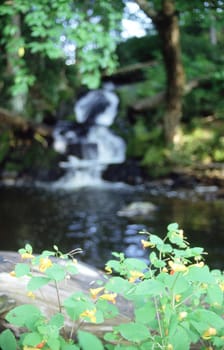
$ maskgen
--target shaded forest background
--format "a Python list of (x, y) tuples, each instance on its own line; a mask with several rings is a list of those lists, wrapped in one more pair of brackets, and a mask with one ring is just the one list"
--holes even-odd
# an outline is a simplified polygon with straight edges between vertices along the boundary
[[(127, 160), (136, 162), (151, 178), (167, 175), (174, 171), (197, 172), (201, 171), (216, 178), (223, 177), (222, 167), (224, 162), (224, 23), (223, 15), (224, 2), (217, 0), (204, 1), (146, 0), (124, 1), (119, 0), (111, 2), (99, 0), (92, 1), (36, 0), (31, 3), (27, 0), (5, 0), (0, 6), (0, 51), (0, 176), (14, 172), (18, 177), (27, 174), (34, 176), (42, 168), (49, 174), (58, 160), (58, 155), (51, 148), (51, 128), (57, 119), (75, 120), (73, 105), (82, 92), (100, 87), (106, 81), (114, 81), (120, 100), (119, 112), (113, 129), (124, 138), (127, 144)], [(145, 29), (145, 36), (126, 39), (122, 36), (122, 21), (126, 18), (141, 22)], [(133, 13), (126, 7), (127, 3), (138, 5)]]

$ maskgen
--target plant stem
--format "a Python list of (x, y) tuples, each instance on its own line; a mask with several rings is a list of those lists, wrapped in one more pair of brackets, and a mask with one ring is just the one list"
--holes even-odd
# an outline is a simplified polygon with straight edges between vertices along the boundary
[(62, 310), (62, 305), (61, 304), (59, 290), (58, 285), (56, 279), (55, 282), (54, 280), (55, 286), (57, 298), (59, 311), (61, 314)]
[(163, 339), (163, 335), (162, 328), (160, 320), (160, 317), (158, 308), (158, 304), (155, 296), (153, 296), (155, 307), (156, 311), (156, 315), (158, 322), (159, 330), (161, 338), (162, 339)]

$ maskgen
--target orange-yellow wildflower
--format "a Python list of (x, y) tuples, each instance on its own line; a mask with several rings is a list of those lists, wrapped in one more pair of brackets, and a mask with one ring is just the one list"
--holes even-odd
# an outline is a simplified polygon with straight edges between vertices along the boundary
[[(34, 347), (29, 346), (25, 345), (23, 348), (23, 350), (37, 350), (41, 349), (45, 346), (46, 342), (47, 341), (43, 341)], [(48, 347), (47, 349), (49, 349)]]
[(180, 294), (176, 294), (175, 297), (175, 301), (178, 303), (181, 299), (181, 295)]
[(91, 322), (96, 323), (96, 308), (92, 310), (88, 310), (88, 309), (81, 313), (80, 316), (81, 317), (87, 317), (89, 318)]
[(194, 264), (192, 264), (188, 267), (194, 267), (195, 266), (200, 268), (204, 267), (204, 263), (205, 262), (201, 261)]
[(178, 234), (180, 238), (184, 239), (184, 231), (181, 229), (179, 230), (178, 231), (179, 234)]
[(24, 47), (19, 47), (17, 53), (18, 51), (18, 56), (21, 57), (23, 57), (25, 53), (25, 51)]
[(99, 293), (103, 290), (104, 290), (104, 287), (100, 287), (98, 288), (90, 289), (90, 293), (92, 298), (95, 299), (96, 299)]
[(217, 332), (215, 328), (211, 327), (209, 328), (203, 333), (202, 338), (206, 340), (211, 338), (213, 336), (217, 334)]
[(40, 272), (43, 272), (48, 268), (52, 266), (52, 261), (47, 257), (45, 258), (41, 258), (40, 261), (39, 268)]
[(107, 293), (103, 294), (98, 298), (112, 302), (114, 304), (116, 303), (116, 299), (117, 295), (116, 293)]
[(9, 273), (11, 275), (9, 276), (15, 277), (16, 275), (15, 271), (14, 270)]
[(170, 267), (173, 272), (184, 272), (188, 270), (188, 267), (182, 263), (172, 261), (171, 259), (168, 263)]
[(173, 350), (173, 345), (172, 344), (168, 344), (166, 348), (166, 350)]
[(31, 291), (30, 290), (27, 294), (27, 296), (33, 299), (35, 299), (35, 294)]
[(107, 264), (105, 267), (106, 274), (107, 273), (108, 274), (112, 274), (112, 271), (111, 266), (110, 268)]
[(141, 240), (142, 246), (145, 250), (145, 248), (150, 248), (148, 247), (153, 248), (155, 247), (155, 243), (154, 245), (153, 243), (149, 241), (145, 241), (144, 239)]
[(188, 314), (186, 311), (183, 311), (179, 313), (179, 320), (182, 320), (186, 318)]
[(26, 253), (21, 254), (21, 258), (24, 259), (31, 259), (35, 257), (30, 253), (26, 252)]
[(137, 280), (143, 278), (144, 278), (144, 274), (142, 272), (134, 270), (130, 271), (130, 273), (129, 282), (133, 283)]
[(224, 281), (222, 281), (219, 285), (219, 286), (224, 293)]

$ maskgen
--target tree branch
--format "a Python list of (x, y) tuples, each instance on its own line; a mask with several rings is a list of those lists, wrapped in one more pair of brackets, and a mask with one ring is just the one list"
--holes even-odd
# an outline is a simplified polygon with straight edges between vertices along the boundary
[(158, 14), (157, 13), (153, 8), (151, 4), (146, 0), (135, 0), (135, 1), (139, 6), (144, 13), (154, 21), (156, 18)]
[[(134, 103), (130, 106), (134, 111), (139, 112), (152, 109), (156, 107), (165, 102), (166, 94), (165, 90), (151, 97), (147, 97), (140, 100)], [(205, 81), (205, 78), (200, 78), (192, 80), (185, 84), (184, 88), (184, 92), (183, 95), (186, 95), (191, 92), (194, 88), (198, 87), (201, 83)]]
[(5, 125), (13, 129), (20, 129), (18, 130), (26, 131), (30, 129), (45, 137), (51, 135), (52, 129), (49, 127), (43, 124), (36, 124), (26, 120), (25, 118), (19, 115), (15, 114), (11, 112), (6, 109), (0, 108), (0, 125)]

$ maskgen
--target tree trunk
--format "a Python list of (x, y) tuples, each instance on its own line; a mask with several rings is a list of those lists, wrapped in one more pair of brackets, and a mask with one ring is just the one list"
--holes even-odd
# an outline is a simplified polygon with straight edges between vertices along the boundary
[(162, 0), (162, 10), (156, 12), (152, 4), (153, 2), (145, 0), (134, 0), (152, 21), (156, 28), (160, 37), (167, 80), (166, 93), (166, 111), (164, 117), (164, 127), (166, 140), (168, 144), (174, 144), (176, 135), (178, 134), (179, 125), (182, 114), (182, 98), (184, 90), (185, 76), (181, 58), (180, 36), (177, 12), (175, 8), (175, 0)]
[[(24, 111), (25, 106), (27, 98), (27, 94), (22, 92), (12, 96), (11, 99), (11, 109), (16, 113), (23, 113)], [(17, 74), (18, 68), (15, 63), (15, 56), (19, 53), (15, 53), (7, 52), (7, 66), (8, 74), (12, 76), (15, 80), (15, 78)], [(14, 34), (13, 38), (15, 41), (19, 41), (21, 37), (21, 18), (19, 14), (15, 14), (17, 15), (12, 16), (11, 21), (13, 27), (15, 26), (17, 29), (16, 33)]]
[(182, 64), (180, 42), (180, 36), (177, 12), (175, 11), (174, 0), (163, 0), (163, 4), (162, 11), (155, 17), (153, 21), (158, 31), (161, 40), (162, 50), (167, 79), (166, 98), (166, 109), (164, 117), (164, 127), (166, 140), (168, 144), (174, 144), (178, 133), (179, 125), (182, 114), (182, 99), (184, 92), (185, 78), (184, 69)]

